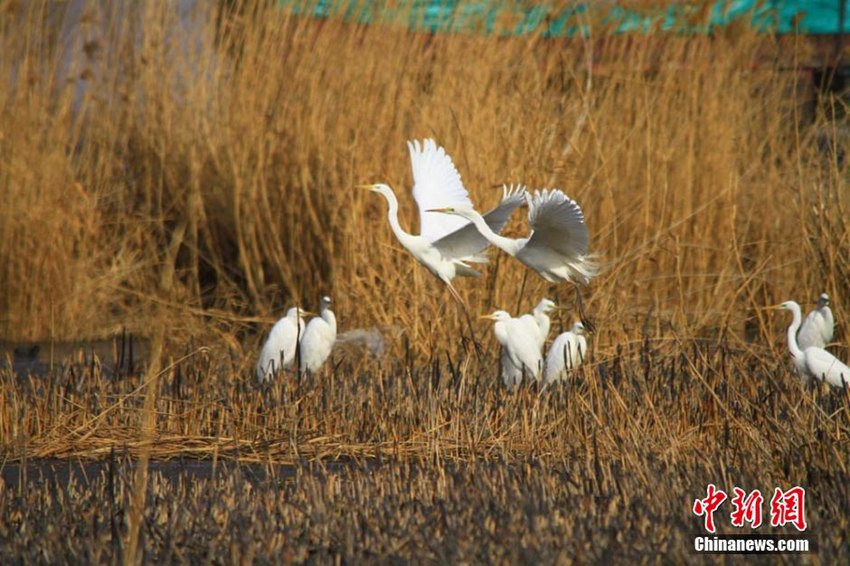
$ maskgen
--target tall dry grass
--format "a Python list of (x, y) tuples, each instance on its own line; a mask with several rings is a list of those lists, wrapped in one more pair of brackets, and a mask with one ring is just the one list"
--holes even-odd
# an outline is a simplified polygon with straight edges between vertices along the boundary
[[(0, 128), (0, 333), (6, 340), (64, 338), (107, 334), (122, 326), (148, 332), (154, 304), (166, 307), (169, 339), (218, 332), (234, 344), (263, 328), (251, 320), (272, 318), (295, 300), (312, 307), (323, 293), (333, 295), (343, 327), (400, 325), (419, 352), (453, 345), (463, 320), (443, 288), (398, 247), (387, 226), (383, 200), (354, 186), (384, 180), (401, 196), (403, 225), (416, 229), (406, 139), (433, 136), (452, 154), (476, 205), (484, 209), (497, 202), (501, 182), (561, 187), (581, 202), (605, 270), (591, 285), (587, 305), (599, 325), (602, 347), (629, 339), (640, 325), (654, 335), (700, 336), (722, 332), (732, 339), (772, 340), (778, 329), (752, 308), (789, 297), (808, 302), (824, 289), (833, 295), (840, 321), (846, 303), (848, 244), (846, 166), (814, 134), (794, 64), (807, 58), (805, 42), (776, 40), (736, 28), (710, 36), (599, 37), (593, 40), (431, 35), (389, 25), (366, 26), (292, 16), (265, 3), (206, 5), (184, 14), (176, 3), (88, 3), (82, 12), (68, 17), (64, 3), (0, 1), (0, 76)], [(521, 298), (523, 267), (495, 253), (485, 280), (457, 283), (473, 312), (530, 306), (543, 294), (570, 302), (571, 291), (530, 276)], [(833, 100), (815, 114), (829, 144), (841, 145), (843, 123), (827, 120)], [(507, 231), (514, 236), (526, 229), (519, 214)], [(173, 271), (174, 284), (165, 294), (158, 290)]]

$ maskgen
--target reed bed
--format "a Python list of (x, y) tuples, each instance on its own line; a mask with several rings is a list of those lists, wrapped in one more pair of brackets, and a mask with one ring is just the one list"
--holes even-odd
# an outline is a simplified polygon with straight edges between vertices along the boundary
[[(25, 379), (4, 373), (0, 409), (6, 464), (23, 466), (0, 493), (0, 546), (6, 555), (49, 562), (62, 555), (69, 563), (114, 561), (133, 539), (146, 562), (165, 559), (181, 562), (210, 559), (309, 562), (393, 559), (423, 562), (451, 560), (509, 563), (534, 559), (559, 562), (658, 559), (685, 564), (701, 521), (689, 509), (708, 483), (771, 492), (774, 486), (806, 486), (810, 538), (817, 547), (809, 562), (842, 562), (847, 556), (850, 425), (848, 393), (803, 386), (783, 360), (771, 361), (715, 343), (659, 346), (650, 342), (621, 348), (613, 358), (595, 359), (562, 386), (539, 393), (532, 385), (510, 395), (493, 376), (498, 352), (485, 351), (482, 364), (471, 358), (349, 367), (343, 361), (335, 371), (312, 378), (289, 377), (264, 390), (255, 386), (250, 372), (239, 372), (209, 351), (169, 365), (157, 381), (154, 437), (143, 435), (146, 394), (138, 376), (104, 376), (97, 362), (46, 378)], [(150, 471), (143, 486), (138, 538), (126, 536), (138, 485), (132, 481), (141, 454), (154, 460), (174, 462), (176, 472)], [(39, 480), (39, 462), (56, 459), (105, 461), (101, 469), (60, 480)], [(178, 471), (185, 458), (206, 460), (214, 477), (197, 480)], [(722, 532), (732, 528), (719, 517)]]

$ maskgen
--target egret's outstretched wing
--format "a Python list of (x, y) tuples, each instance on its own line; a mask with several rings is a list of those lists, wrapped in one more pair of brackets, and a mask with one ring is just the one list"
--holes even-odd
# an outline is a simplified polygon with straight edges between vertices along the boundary
[[(482, 236), (471, 222), (461, 219), (465, 224), (459, 229), (433, 242), (433, 244), (441, 253), (446, 258), (483, 262), (486, 258), (476, 256), (489, 245), (486, 239)], [(522, 186), (504, 186), (503, 188), (503, 196), (501, 201), (498, 205), (483, 216), (486, 223), (495, 233), (500, 233), (508, 222), (514, 210), (524, 202), (525, 188)], [(435, 213), (426, 213), (430, 215)]]
[(589, 245), (589, 236), (582, 211), (578, 204), (559, 190), (548, 191), (544, 189), (540, 192), (535, 191), (533, 198), (527, 195), (529, 203), (528, 221), (533, 232), (525, 247), (534, 246), (545, 247), (570, 258), (578, 258), (587, 254)]
[(457, 230), (468, 222), (464, 219), (456, 216), (427, 212), (430, 209), (445, 207), (473, 207), (468, 194), (461, 181), (461, 177), (448, 154), (431, 139), (425, 139), (422, 144), (415, 140), (408, 142), (414, 179), (413, 195), (419, 208), (420, 216), (421, 235), (429, 241), (433, 242)]
[(578, 204), (559, 190), (535, 192), (534, 197), (526, 195), (529, 205), (529, 223), (533, 233), (519, 251), (516, 257), (534, 269), (549, 281), (581, 280), (586, 284), (597, 271), (596, 263), (587, 255), (589, 244), (589, 236), (582, 211)]

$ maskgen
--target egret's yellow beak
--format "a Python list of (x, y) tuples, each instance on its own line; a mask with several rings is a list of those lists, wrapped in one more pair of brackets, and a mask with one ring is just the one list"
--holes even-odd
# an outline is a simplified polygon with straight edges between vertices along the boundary
[(370, 184), (366, 185), (357, 185), (356, 188), (371, 190), (373, 191), (376, 190), (378, 185), (374, 184)]
[(449, 213), (454, 212), (454, 208), (450, 207), (443, 207), (445, 208), (441, 208), (427, 209), (426, 212), (430, 212)]
[(495, 320), (495, 317), (491, 314), (487, 314), (483, 315), (480, 315), (479, 318), (482, 319), (486, 319)]
[(316, 313), (302, 309), (299, 309), (299, 315), (302, 316), (316, 316)]

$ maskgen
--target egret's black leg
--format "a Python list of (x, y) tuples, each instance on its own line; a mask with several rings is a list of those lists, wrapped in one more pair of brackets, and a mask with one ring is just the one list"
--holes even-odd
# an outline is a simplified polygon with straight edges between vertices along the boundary
[(584, 325), (588, 332), (595, 332), (595, 326), (591, 320), (586, 315), (583, 307), (583, 303), (581, 294), (579, 286), (575, 284), (576, 301), (579, 313), (580, 319), (583, 325)]

